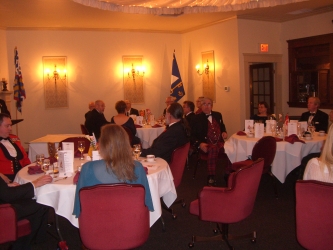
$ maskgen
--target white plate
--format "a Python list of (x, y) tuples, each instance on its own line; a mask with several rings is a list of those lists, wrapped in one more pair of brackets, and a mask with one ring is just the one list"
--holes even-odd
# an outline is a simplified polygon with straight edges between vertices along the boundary
[(308, 140), (312, 140), (314, 138), (310, 137), (306, 137), (303, 139)]
[(249, 138), (253, 138), (254, 136), (254, 134), (247, 134), (248, 139)]

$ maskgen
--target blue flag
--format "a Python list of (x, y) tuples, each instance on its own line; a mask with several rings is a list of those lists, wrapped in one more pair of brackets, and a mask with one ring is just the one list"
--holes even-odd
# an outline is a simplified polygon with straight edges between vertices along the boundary
[(171, 81), (170, 96), (172, 96), (176, 98), (176, 102), (177, 101), (182, 98), (185, 94), (183, 83), (181, 78), (177, 62), (176, 60), (175, 53), (173, 53), (173, 59), (172, 68)]
[(17, 48), (15, 46), (14, 55), (15, 73), (15, 78), (14, 85), (13, 90), (14, 88), (14, 100), (16, 100), (16, 106), (18, 111), (21, 112), (22, 112), (22, 102), (25, 97), (26, 99), (26, 96), (23, 82), (21, 70), (19, 60)]

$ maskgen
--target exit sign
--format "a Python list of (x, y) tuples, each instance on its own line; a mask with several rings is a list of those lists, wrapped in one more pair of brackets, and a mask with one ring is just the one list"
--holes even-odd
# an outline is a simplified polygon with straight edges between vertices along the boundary
[(259, 46), (259, 52), (262, 53), (268, 53), (269, 51), (269, 45), (266, 43), (260, 43)]

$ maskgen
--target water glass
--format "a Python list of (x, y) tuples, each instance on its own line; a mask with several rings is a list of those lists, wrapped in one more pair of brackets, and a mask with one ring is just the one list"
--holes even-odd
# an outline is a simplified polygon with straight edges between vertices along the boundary
[(44, 159), (43, 162), (42, 168), (43, 170), (43, 171), (47, 172), (45, 171), (49, 171), (50, 161), (49, 159)]

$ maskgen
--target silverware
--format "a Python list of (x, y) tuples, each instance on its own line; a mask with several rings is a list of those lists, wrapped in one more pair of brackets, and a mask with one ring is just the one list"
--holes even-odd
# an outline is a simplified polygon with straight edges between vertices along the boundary
[(52, 182), (55, 182), (66, 179), (68, 177), (63, 177), (65, 178), (58, 179)]

